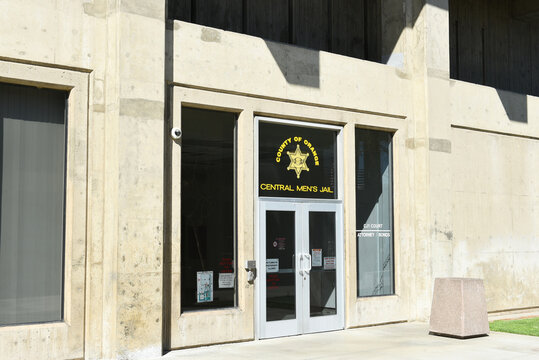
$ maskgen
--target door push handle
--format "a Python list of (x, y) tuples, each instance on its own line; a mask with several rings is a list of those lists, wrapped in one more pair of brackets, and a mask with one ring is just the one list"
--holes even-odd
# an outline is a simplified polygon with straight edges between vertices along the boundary
[(304, 269), (305, 273), (308, 275), (309, 275), (312, 268), (312, 263), (311, 261), (312, 259), (310, 254), (305, 254), (305, 256), (308, 262), (308, 269)]
[[(304, 274), (306, 275), (310, 275), (310, 271), (312, 267), (311, 259), (312, 261), (312, 259), (310, 254), (300, 254), (299, 257), (299, 275), (303, 276)], [(304, 268), (303, 266), (303, 262), (304, 258), (308, 263), (308, 268)]]

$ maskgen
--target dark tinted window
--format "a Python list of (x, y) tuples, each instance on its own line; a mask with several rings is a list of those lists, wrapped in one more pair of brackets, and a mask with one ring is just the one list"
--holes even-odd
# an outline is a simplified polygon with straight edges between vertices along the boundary
[[(266, 321), (272, 321), (294, 319), (296, 318), (296, 296), (295, 249), (295, 213), (290, 211), (266, 211), (266, 218)], [(270, 270), (269, 264), (274, 264), (277, 263), (276, 269)]]
[(337, 132), (333, 130), (294, 126), (265, 122), (259, 122), (259, 196), (309, 198), (318, 198), (337, 199), (337, 169), (336, 146)]
[(309, 277), (310, 285), (310, 317), (333, 315), (337, 314), (337, 295), (339, 292), (337, 288), (337, 277), (335, 268), (323, 266), (322, 256), (326, 259), (336, 259), (336, 235), (335, 212), (319, 212), (309, 211), (309, 248), (313, 257), (316, 251), (319, 255), (318, 261), (311, 261), (312, 266)]
[(182, 311), (235, 306), (236, 271), (235, 254), (235, 135), (236, 115), (224, 112), (187, 108), (182, 108), (181, 175), (181, 301)]

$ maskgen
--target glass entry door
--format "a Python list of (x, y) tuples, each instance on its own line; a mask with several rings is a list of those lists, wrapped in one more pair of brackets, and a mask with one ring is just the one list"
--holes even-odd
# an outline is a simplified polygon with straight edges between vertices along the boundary
[(342, 205), (337, 203), (290, 202), (285, 201), (260, 201), (259, 268), (258, 282), (259, 338), (266, 338), (340, 329), (344, 328), (343, 255), (342, 226)]

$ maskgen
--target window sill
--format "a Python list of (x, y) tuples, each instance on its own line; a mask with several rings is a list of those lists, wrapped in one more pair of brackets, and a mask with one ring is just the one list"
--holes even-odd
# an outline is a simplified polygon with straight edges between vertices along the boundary
[(357, 297), (356, 300), (357, 302), (361, 302), (374, 301), (384, 299), (391, 299), (391, 300), (395, 299), (395, 300), (400, 298), (401, 297), (397, 294), (392, 294), (388, 295), (377, 295), (361, 297)]
[(238, 307), (233, 308), (222, 308), (214, 309), (192, 310), (180, 313), (180, 318), (186, 318), (199, 316), (203, 313), (206, 316), (223, 316), (241, 314), (243, 311)]

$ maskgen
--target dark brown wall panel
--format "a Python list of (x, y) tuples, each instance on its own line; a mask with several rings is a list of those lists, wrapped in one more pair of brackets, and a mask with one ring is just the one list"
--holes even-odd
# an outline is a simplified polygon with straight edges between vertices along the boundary
[(330, 44), (330, 30), (328, 13), (329, 9), (329, 0), (293, 0), (293, 7), (292, 43), (304, 47), (328, 51)]
[(192, 21), (199, 24), (236, 32), (242, 32), (243, 28), (243, 0), (196, 0), (195, 4), (195, 8), (192, 12)]
[(530, 93), (536, 96), (539, 96), (539, 23), (535, 23), (530, 26), (531, 36), (531, 41), (530, 39), (531, 47), (531, 69), (530, 73), (532, 88)]
[(450, 0), (450, 35), (451, 77), (461, 80), (487, 85), (500, 89), (539, 96), (539, 24), (516, 19), (511, 16), (511, 0)]
[(509, 90), (518, 92), (531, 93), (531, 52), (530, 39), (531, 37), (529, 24), (518, 20), (511, 20), (509, 24), (509, 41), (510, 45), (509, 50), (509, 61), (511, 68), (511, 74), (509, 86)]
[(365, 0), (365, 58), (372, 61), (381, 61), (381, 48), (382, 38), (380, 21), (381, 17), (381, 0)]
[[(381, 7), (382, 0), (168, 0), (168, 18), (191, 22), (198, 24), (251, 35), (278, 42), (288, 43), (316, 50), (323, 50), (357, 58), (380, 61), (382, 48)], [(402, 6), (399, 0), (395, 0), (386, 7)]]
[(168, 13), (168, 18), (173, 19), (190, 22), (191, 21), (191, 8), (192, 0), (169, 0)]
[(248, 0), (246, 3), (246, 33), (252, 35), (261, 37), (265, 39), (286, 43), (290, 41), (289, 14), (289, 0)]
[(509, 8), (507, 0), (490, 0), (487, 12), (487, 29), (486, 36), (485, 73), (486, 84), (497, 88), (508, 89), (510, 81), (509, 44), (509, 25), (508, 27)]
[(331, 3), (331, 13), (332, 17), (331, 22), (332, 33), (331, 42), (331, 51), (340, 54), (360, 58), (364, 58), (365, 52), (364, 32), (365, 28), (364, 24), (365, 10), (364, 0), (333, 0)]
[(458, 22), (459, 6), (458, 8), (459, 0), (449, 0), (449, 13), (450, 51), (450, 74), (451, 78), (457, 79), (459, 78), (458, 65)]
[(463, 80), (481, 84), (484, 82), (483, 71), (483, 31), (484, 27), (483, 22), (485, 8), (484, 4), (484, 0), (461, 0), (459, 6), (458, 34), (460, 35), (458, 43), (459, 65), (459, 78)]

